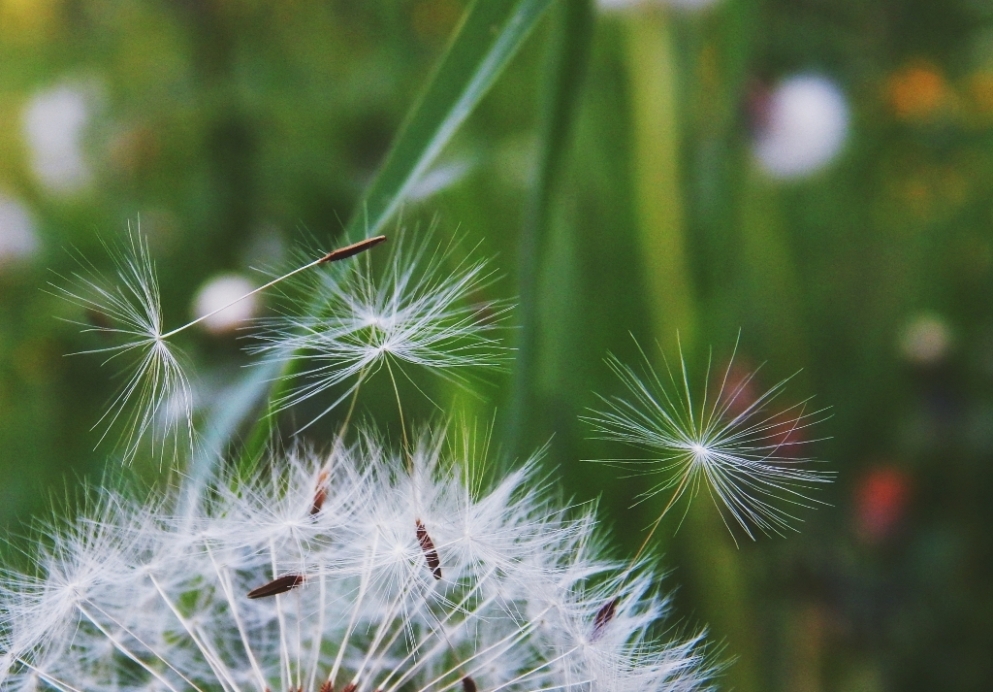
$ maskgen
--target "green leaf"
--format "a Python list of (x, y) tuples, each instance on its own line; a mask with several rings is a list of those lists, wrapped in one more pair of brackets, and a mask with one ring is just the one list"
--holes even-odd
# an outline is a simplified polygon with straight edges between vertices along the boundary
[(518, 261), (520, 274), (519, 295), (521, 332), (517, 347), (512, 395), (509, 408), (507, 445), (512, 455), (523, 455), (527, 441), (524, 429), (534, 400), (535, 366), (538, 337), (538, 293), (539, 267), (549, 270), (548, 246), (555, 198), (563, 176), (563, 170), (579, 108), (592, 47), (595, 18), (592, 0), (570, 0), (558, 8), (554, 35), (549, 46), (541, 107), (540, 144), (536, 181), (527, 204), (519, 247)]
[(359, 211), (350, 221), (346, 229), (350, 236), (370, 236), (380, 232), (403, 202), (408, 191), (425, 172), (492, 85), (554, 0), (477, 0), (468, 9), (428, 84), (407, 116), (382, 167), (366, 194)]
[[(554, 0), (477, 0), (470, 5), (432, 76), (402, 125), (386, 158), (357, 211), (346, 226), (346, 236), (355, 239), (378, 234), (401, 206), (408, 192), (435, 159), (496, 80)], [(279, 397), (287, 386), (288, 370), (266, 364), (262, 377), (257, 377), (252, 387), (244, 387), (243, 395), (255, 403), (267, 395), (270, 402)], [(247, 467), (261, 456), (269, 437), (270, 423), (263, 418), (253, 425), (241, 455), (241, 467)], [(245, 412), (255, 411), (257, 406), (244, 406)], [(312, 305), (310, 311), (316, 311), (319, 305)]]

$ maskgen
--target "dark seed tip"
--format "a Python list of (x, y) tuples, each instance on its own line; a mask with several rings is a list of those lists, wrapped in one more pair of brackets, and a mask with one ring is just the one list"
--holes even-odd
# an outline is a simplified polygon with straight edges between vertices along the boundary
[(442, 571), (440, 566), (440, 562), (437, 550), (423, 523), (418, 519), (416, 519), (416, 536), (424, 554), (427, 565), (431, 571), (434, 578), (437, 580), (442, 580)]
[(256, 599), (279, 595), (285, 593), (302, 584), (305, 580), (305, 576), (297, 574), (288, 574), (279, 577), (265, 584), (250, 591), (246, 596), (250, 599)]
[(379, 235), (359, 241), (344, 247), (333, 250), (320, 259), (320, 263), (327, 263), (345, 259), (353, 256), (382, 243), (388, 239), (385, 235)]
[(591, 639), (595, 641), (600, 637), (607, 626), (614, 617), (618, 600), (617, 598), (613, 598), (603, 605), (597, 612), (594, 621)]

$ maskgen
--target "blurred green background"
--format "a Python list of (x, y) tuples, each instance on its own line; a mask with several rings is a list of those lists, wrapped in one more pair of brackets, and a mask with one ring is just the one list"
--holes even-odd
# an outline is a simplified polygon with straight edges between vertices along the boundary
[[(736, 368), (762, 367), (756, 380), (765, 388), (802, 369), (788, 389), (789, 404), (812, 395), (834, 415), (814, 431), (814, 452), (840, 474), (795, 536), (734, 543), (703, 496), (675, 536), (676, 518), (663, 523), (660, 550), (672, 573), (677, 628), (707, 624), (722, 658), (738, 657), (720, 680), (725, 690), (978, 690), (993, 688), (993, 283), (993, 5), (979, 0), (698, 0), (588, 3), (571, 0), (547, 15), (405, 204), (403, 219), (409, 233), (432, 223), (501, 269), (488, 297), (523, 296), (508, 339), (524, 348), (518, 370), (478, 380), (482, 402), (429, 377), (423, 382), (485, 424), (497, 409), (493, 446), (506, 457), (521, 457), (551, 439), (547, 460), (576, 500), (599, 498), (619, 555), (632, 552), (663, 501), (628, 507), (648, 481), (580, 460), (622, 456), (617, 446), (593, 440), (577, 416), (620, 388), (602, 361), (608, 351), (635, 362), (634, 336), (675, 356), (677, 331), (690, 366), (700, 375), (712, 345), (715, 363), (726, 364), (741, 330)], [(121, 238), (139, 218), (160, 272), (167, 326), (187, 319), (197, 292), (215, 276), (232, 272), (261, 283), (253, 267), (274, 266), (299, 241), (332, 248), (466, 8), (460, 0), (0, 0), (0, 525), (14, 537), (69, 486), (120, 464), (92, 427), (118, 383), (96, 357), (63, 357), (94, 344), (64, 319), (79, 319), (78, 310), (46, 291), (77, 267), (73, 252), (106, 268), (105, 241)], [(235, 332), (192, 334), (181, 344), (207, 398), (236, 380), (247, 361)], [(393, 409), (371, 391), (361, 413), (396, 429)], [(158, 466), (138, 461), (138, 473), (154, 478)]]

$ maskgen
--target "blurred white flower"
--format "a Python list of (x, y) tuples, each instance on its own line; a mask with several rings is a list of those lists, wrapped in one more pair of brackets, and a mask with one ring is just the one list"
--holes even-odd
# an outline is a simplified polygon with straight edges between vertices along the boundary
[(761, 110), (753, 151), (758, 164), (771, 177), (783, 179), (802, 178), (821, 170), (839, 154), (847, 138), (849, 126), (849, 110), (844, 94), (834, 82), (822, 76), (811, 74), (798, 74), (783, 80), (768, 94)]
[(105, 489), (67, 529), (59, 521), (42, 530), (31, 573), (4, 572), (0, 585), (0, 687), (1, 691), (48, 689), (70, 692), (225, 690), (433, 692), (491, 690), (571, 690), (587, 692), (686, 692), (707, 689), (708, 665), (702, 654), (701, 636), (663, 641), (658, 626), (668, 607), (656, 590), (658, 575), (642, 568), (617, 573), (617, 565), (601, 556), (592, 515), (568, 513), (547, 490), (533, 463), (500, 479), (487, 490), (461, 472), (472, 460), (440, 457), (441, 435), (423, 436), (412, 453), (414, 472), (370, 437), (354, 448), (338, 447), (332, 459), (292, 453), (248, 479), (228, 474), (191, 513), (173, 514), (177, 495), (148, 497), (143, 503)]
[(30, 212), (23, 204), (0, 193), (0, 270), (6, 265), (19, 263), (28, 259), (38, 251), (40, 244)]
[(213, 277), (202, 285), (194, 298), (193, 311), (195, 318), (203, 320), (199, 323), (208, 331), (215, 334), (229, 333), (248, 324), (257, 314), (260, 306), (257, 294), (250, 294), (256, 287), (249, 279), (239, 274), (222, 274)]
[(925, 313), (916, 316), (906, 324), (899, 338), (899, 347), (904, 358), (913, 364), (925, 366), (938, 363), (946, 357), (951, 346), (952, 339), (950, 330), (947, 324), (939, 315)]
[(823, 417), (825, 410), (807, 411), (807, 400), (790, 407), (775, 409), (771, 406), (787, 384), (783, 381), (761, 394), (753, 391), (754, 373), (740, 374), (730, 362), (717, 381), (711, 381), (710, 364), (698, 400), (694, 400), (685, 363), (681, 356), (678, 370), (674, 372), (666, 361), (666, 374), (661, 378), (645, 357), (641, 374), (612, 357), (606, 362), (624, 384), (630, 397), (601, 398), (607, 409), (585, 417), (600, 438), (628, 443), (648, 451), (650, 459), (614, 459), (605, 461), (642, 475), (660, 475), (661, 480), (642, 494), (642, 499), (671, 491), (671, 496), (658, 521), (684, 497), (692, 500), (703, 488), (710, 495), (730, 532), (734, 522), (752, 539), (757, 531), (782, 535), (795, 519), (792, 508), (821, 504), (805, 495), (812, 488), (831, 481), (834, 474), (809, 468), (815, 461), (802, 453), (810, 441), (807, 429)]
[(92, 172), (83, 150), (83, 135), (92, 115), (91, 101), (92, 97), (91, 91), (78, 84), (67, 83), (38, 92), (30, 100), (23, 111), (22, 130), (29, 152), (29, 161), (31, 169), (39, 183), (50, 193), (60, 195), (70, 195), (83, 189), (90, 183)]

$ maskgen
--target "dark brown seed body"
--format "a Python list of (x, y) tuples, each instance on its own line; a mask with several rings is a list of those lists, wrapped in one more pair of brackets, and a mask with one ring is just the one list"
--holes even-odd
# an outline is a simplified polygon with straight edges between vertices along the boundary
[(351, 257), (388, 240), (385, 235), (381, 235), (365, 239), (347, 246), (332, 251), (328, 253), (321, 259), (321, 263), (327, 263), (345, 259)]
[(603, 605), (598, 611), (595, 617), (591, 639), (595, 641), (602, 635), (604, 630), (615, 615), (617, 603), (617, 599), (615, 597)]
[(473, 678), (469, 676), (465, 676), (462, 680), (462, 684), (464, 692), (477, 692), (477, 687), (475, 682)]
[(255, 599), (273, 596), (285, 593), (302, 584), (305, 580), (305, 576), (297, 574), (288, 574), (279, 577), (265, 584), (250, 591), (246, 596), (250, 599)]
[(321, 686), (319, 692), (334, 692), (334, 687), (331, 681), (325, 681)]
[(357, 684), (353, 682), (348, 684), (343, 688), (342, 692), (354, 692), (357, 688)]
[(442, 576), (439, 557), (434, 544), (426, 529), (421, 521), (417, 518), (416, 523), (416, 536), (426, 560), (427, 565), (432, 572), (432, 574), (436, 580), (440, 580)]
[(309, 513), (313, 516), (319, 514), (327, 497), (327, 489), (322, 487), (315, 492), (314, 499)]
[(315, 492), (310, 512), (312, 516), (319, 514), (327, 498), (328, 492), (327, 484), (330, 475), (327, 470), (322, 470), (318, 475)]

